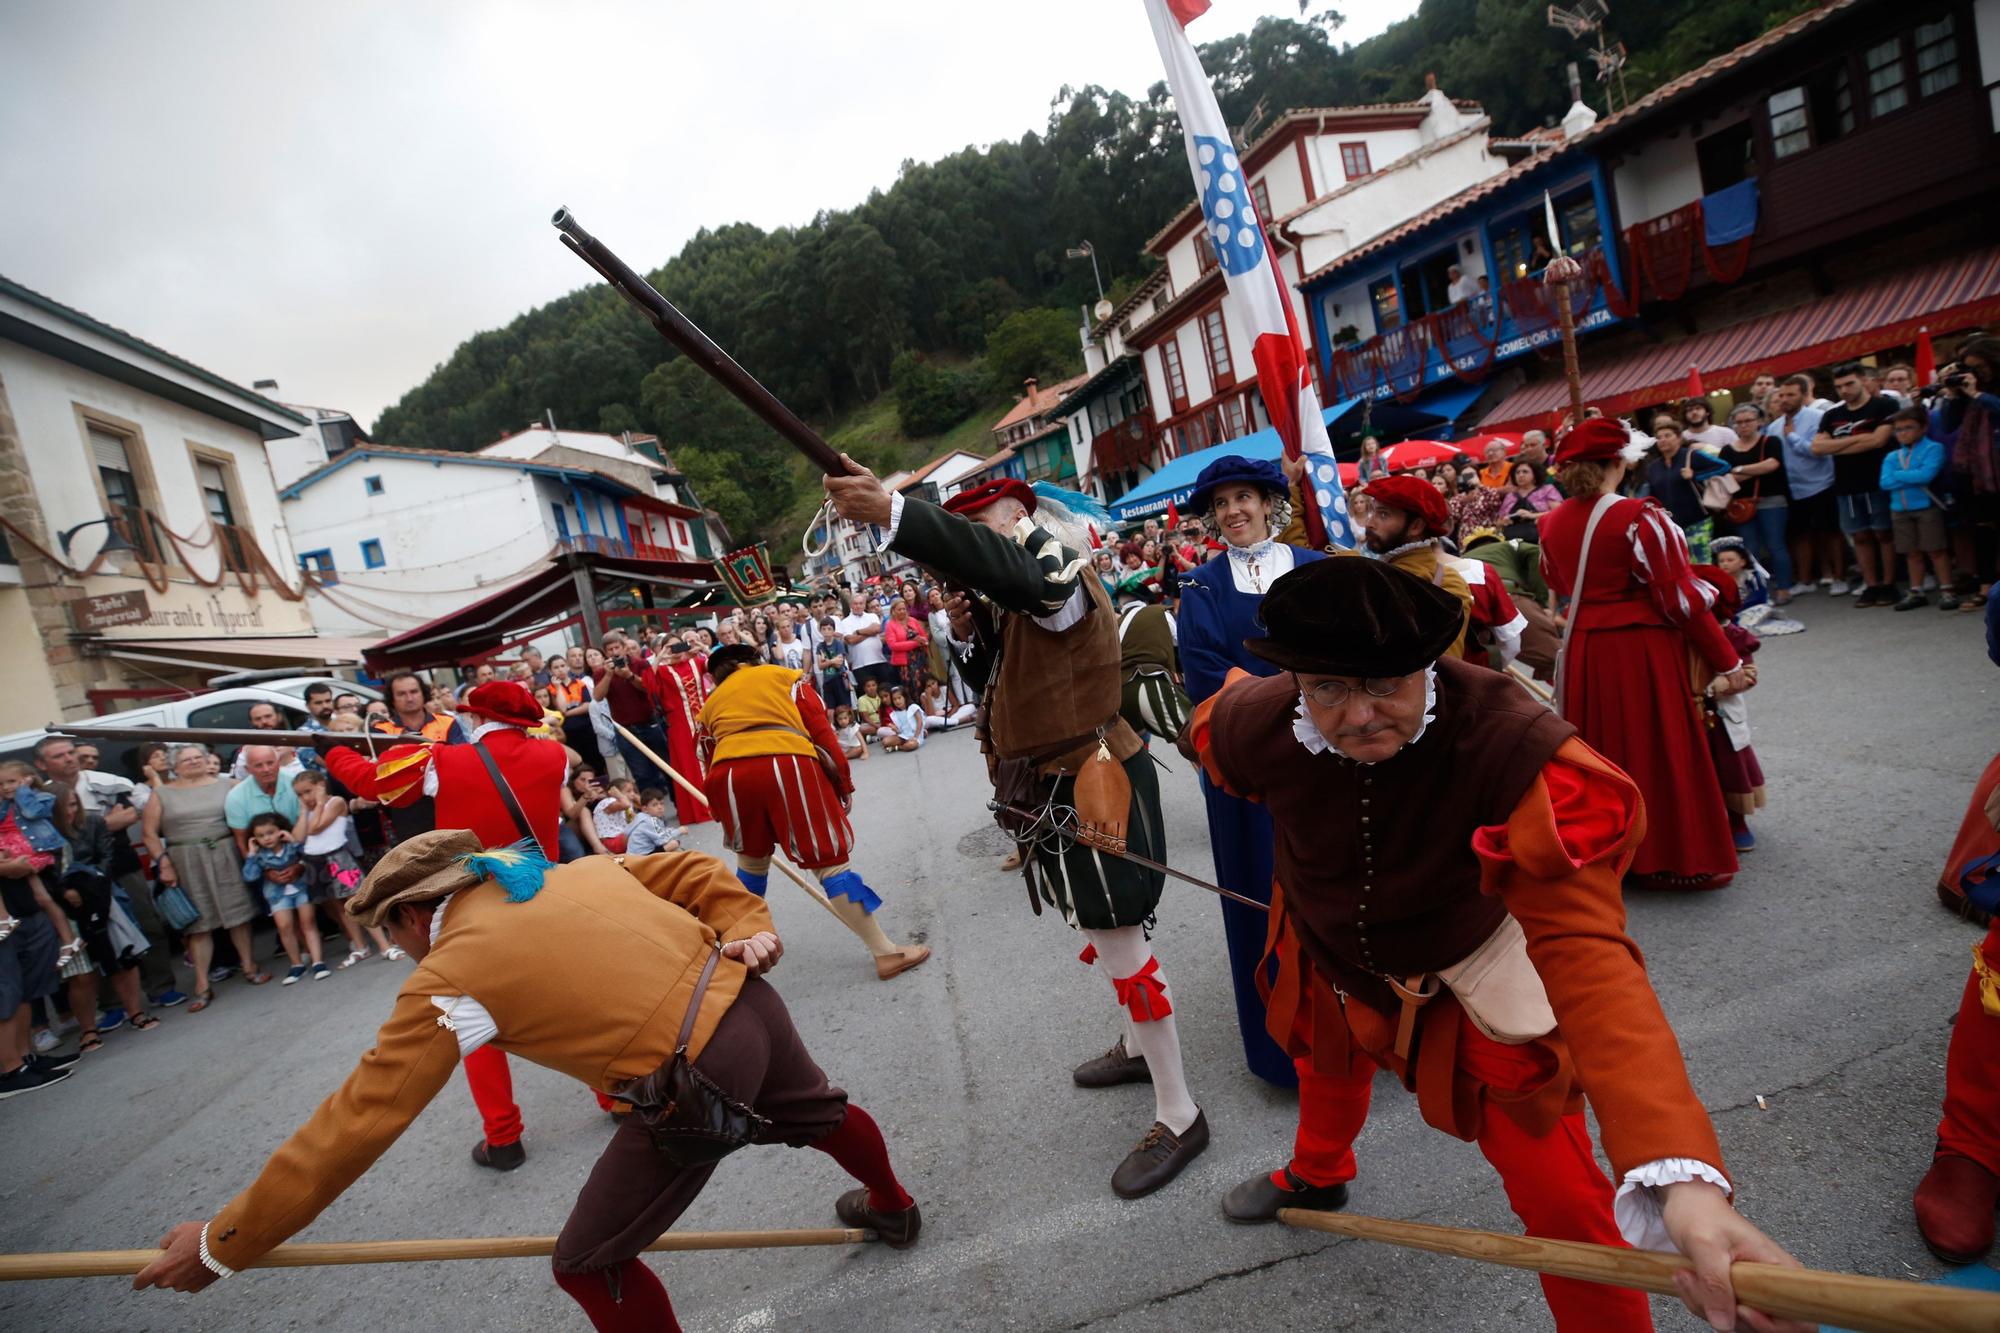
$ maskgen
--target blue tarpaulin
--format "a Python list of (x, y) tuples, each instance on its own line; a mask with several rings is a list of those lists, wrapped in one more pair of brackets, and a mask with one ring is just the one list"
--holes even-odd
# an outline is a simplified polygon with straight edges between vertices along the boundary
[(1206, 466), (1220, 457), (1236, 455), (1275, 462), (1282, 456), (1282, 443), (1275, 428), (1268, 428), (1248, 436), (1171, 460), (1147, 478), (1134, 490), (1110, 505), (1113, 515), (1121, 522), (1139, 519), (1165, 511), (1169, 505), (1184, 506), (1193, 492), (1196, 477)]
[(1705, 196), (1702, 202), (1706, 244), (1712, 248), (1727, 245), (1749, 238), (1756, 230), (1758, 219), (1757, 178), (1751, 177), (1741, 182)]

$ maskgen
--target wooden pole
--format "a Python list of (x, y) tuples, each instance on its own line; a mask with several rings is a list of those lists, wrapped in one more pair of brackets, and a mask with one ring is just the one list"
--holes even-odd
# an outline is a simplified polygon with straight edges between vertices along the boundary
[[(1732, 1265), (1731, 1277), (1739, 1303), (1778, 1317), (1837, 1325), (1863, 1333), (1987, 1333), (2000, 1326), (2000, 1295), (1895, 1280), (1740, 1261)], [(1520, 1269), (1679, 1297), (1673, 1274), (1692, 1268), (1684, 1256), (1319, 1211), (1280, 1209), (1278, 1220), (1295, 1227), (1391, 1244)]]
[[(535, 1236), (434, 1239), (280, 1245), (249, 1265), (253, 1268), (295, 1267), (542, 1257), (553, 1255), (557, 1236)], [(158, 1248), (0, 1255), (0, 1282), (102, 1276), (132, 1276), (163, 1255)], [(849, 1228), (822, 1228), (666, 1233), (645, 1248), (647, 1252), (666, 1252), (856, 1244), (877, 1240), (875, 1232)]]
[[(678, 772), (628, 729), (613, 720), (613, 725), (619, 734), (665, 773), (684, 792), (700, 802), (704, 808), (710, 808), (705, 793)], [(779, 869), (810, 897), (817, 901), (845, 925), (846, 921), (832, 905), (829, 898), (821, 889), (782, 858), (774, 854), (772, 863)]]

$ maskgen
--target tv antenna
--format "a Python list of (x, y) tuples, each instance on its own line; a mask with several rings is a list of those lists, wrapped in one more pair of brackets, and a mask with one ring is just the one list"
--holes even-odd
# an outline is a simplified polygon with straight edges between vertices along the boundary
[(1608, 112), (1630, 104), (1623, 73), (1628, 53), (1623, 43), (1612, 40), (1604, 28), (1609, 14), (1608, 0), (1579, 0), (1572, 9), (1551, 3), (1547, 10), (1547, 26), (1561, 29), (1573, 38), (1593, 40), (1590, 56), (1596, 67), (1598, 81), (1605, 86)]

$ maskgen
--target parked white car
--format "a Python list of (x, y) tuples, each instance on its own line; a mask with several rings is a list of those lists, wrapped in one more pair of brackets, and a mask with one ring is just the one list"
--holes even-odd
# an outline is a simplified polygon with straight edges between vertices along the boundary
[[(352, 693), (368, 701), (382, 698), (381, 690), (323, 674), (263, 679), (175, 700), (166, 700), (112, 714), (61, 724), (62, 732), (78, 738), (86, 737), (93, 726), (248, 729), (251, 706), (262, 701), (276, 706), (287, 728), (296, 728), (307, 716), (304, 701), (306, 687), (324, 682), (337, 693)], [(118, 739), (100, 744), (100, 770), (131, 779), (138, 776), (130, 755), (143, 742)], [(31, 759), (33, 748), (45, 733), (38, 730), (0, 737), (0, 759)], [(217, 747), (226, 764), (234, 758), (234, 747)]]

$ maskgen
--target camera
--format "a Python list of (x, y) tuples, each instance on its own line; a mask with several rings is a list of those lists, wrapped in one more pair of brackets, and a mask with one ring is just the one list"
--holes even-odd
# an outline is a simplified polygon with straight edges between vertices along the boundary
[(610, 662), (614, 669), (622, 670), (627, 668), (628, 664), (628, 659), (622, 655), (611, 657)]

